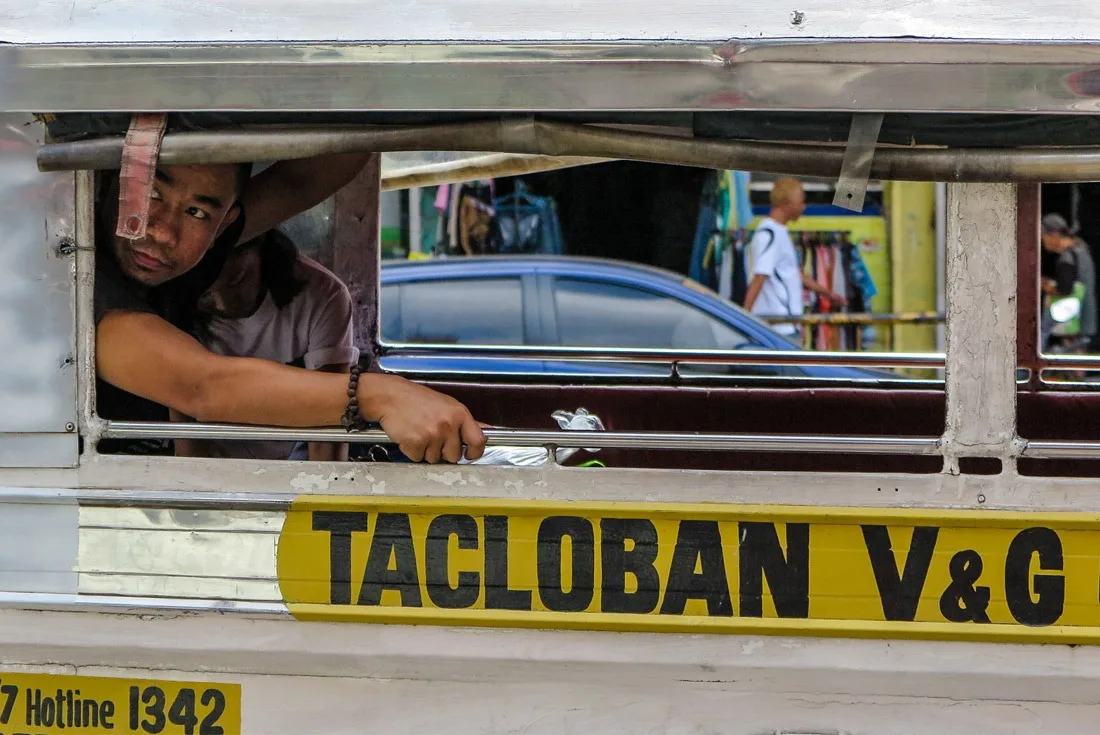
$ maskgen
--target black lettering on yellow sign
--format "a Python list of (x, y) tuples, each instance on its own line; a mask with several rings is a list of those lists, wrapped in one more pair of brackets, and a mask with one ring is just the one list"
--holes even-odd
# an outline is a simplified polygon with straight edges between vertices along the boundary
[(787, 552), (785, 557), (779, 541), (776, 527), (773, 523), (740, 522), (741, 541), (739, 547), (740, 569), (740, 601), (742, 617), (763, 617), (763, 578), (767, 580), (778, 616), (785, 618), (807, 618), (809, 613), (809, 561), (810, 529), (807, 523), (786, 524)]
[(422, 603), (416, 558), (408, 513), (383, 513), (378, 515), (362, 582), (358, 605), (380, 605), (383, 590), (391, 589), (399, 592), (402, 607), (421, 607)]
[(488, 609), (502, 610), (531, 611), (532, 591), (524, 589), (510, 589), (509, 584), (508, 530), (510, 519), (506, 516), (485, 516), (485, 581), (486, 605)]
[(938, 535), (938, 528), (923, 526), (914, 528), (910, 547), (905, 559), (903, 570), (900, 575), (895, 561), (889, 529), (881, 525), (862, 525), (862, 531), (866, 547), (874, 573), (885, 619), (889, 621), (914, 621), (928, 574)]
[(660, 610), (663, 615), (683, 615), (688, 599), (705, 600), (708, 616), (733, 616), (733, 610), (725, 568), (721, 536), (717, 522), (684, 520), (679, 523), (679, 530), (669, 572), (664, 600)]
[[(399, 619), (401, 610), (419, 611), (416, 620), (518, 620), (535, 613), (540, 625), (561, 615), (604, 616), (597, 624), (629, 630), (633, 619), (642, 630), (683, 629), (689, 619), (708, 617), (710, 629), (723, 630), (780, 621), (813, 621), (815, 629), (852, 630), (851, 621), (886, 625), (897, 631), (914, 622), (975, 627), (1095, 626), (1100, 643), (1100, 591), (1095, 567), (1100, 561), (1100, 521), (1075, 518), (1068, 527), (1027, 523), (1028, 514), (975, 514), (956, 524), (947, 512), (942, 523), (926, 511), (878, 513), (776, 508), (774, 518), (759, 510), (740, 518), (736, 510), (636, 504), (620, 515), (621, 505), (546, 504), (553, 512), (538, 513), (526, 505), (465, 507), (440, 501), (333, 500), (289, 514), (279, 546), (280, 583), (292, 612), (301, 617), (306, 604), (311, 619), (325, 619), (321, 606), (347, 609), (335, 619)], [(190, 704), (182, 703), (175, 717), (190, 721)], [(646, 517), (649, 506), (661, 511)]]
[(5, 673), (0, 678), (0, 734), (54, 735), (71, 732), (86, 734), (118, 732), (155, 735), (233, 735), (240, 732), (240, 693), (237, 685), (137, 680), (96, 677)]
[(1037, 556), (1039, 569), (1046, 571), (1062, 571), (1064, 563), (1062, 545), (1057, 533), (1049, 528), (1038, 527), (1024, 530), (1015, 536), (1008, 549), (1005, 566), (1005, 579), (1006, 599), (1010, 612), (1018, 623), (1031, 626), (1048, 626), (1053, 624), (1063, 615), (1065, 600), (1065, 578), (1061, 575), (1038, 574), (1032, 578), (1029, 571), (1032, 557)]
[[(586, 610), (592, 602), (594, 593), (595, 545), (592, 524), (586, 518), (563, 516), (555, 516), (543, 520), (538, 529), (537, 564), (537, 577), (541, 601), (548, 610), (559, 612), (580, 612)], [(567, 562), (571, 568), (572, 581), (568, 592), (564, 588), (562, 577), (562, 563), (563, 543), (566, 538), (570, 539), (571, 556)]]
[(479, 546), (477, 521), (471, 516), (459, 514), (445, 514), (433, 518), (429, 526), (425, 542), (426, 587), (432, 604), (444, 609), (464, 609), (474, 605), (480, 593), (480, 572), (469, 570), (458, 570), (456, 586), (452, 587), (449, 580), (450, 560), (450, 538), (455, 537), (459, 550), (477, 550)]
[[(648, 614), (656, 609), (660, 596), (660, 578), (654, 564), (658, 555), (658, 541), (656, 528), (652, 522), (646, 519), (605, 518), (600, 521), (603, 578), (602, 593), (602, 608), (605, 613), (621, 613)], [(635, 581), (635, 592), (626, 592), (626, 586), (628, 575)], [(628, 540), (632, 546), (631, 551), (626, 548)]]

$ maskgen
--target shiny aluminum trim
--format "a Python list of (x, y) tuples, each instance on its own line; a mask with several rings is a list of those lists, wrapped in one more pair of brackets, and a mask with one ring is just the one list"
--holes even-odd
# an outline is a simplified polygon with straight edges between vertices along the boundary
[[(134, 508), (152, 510), (170, 510), (279, 512), (288, 509), (294, 493), (237, 493), (221, 491), (194, 490), (108, 489), (85, 488), (79, 489), (35, 488), (21, 488), (14, 490), (5, 488), (1, 498), (4, 504), (53, 505), (78, 505), (82, 508)], [(135, 459), (114, 455), (103, 455), (110, 461), (126, 461)]]
[(1028, 458), (1055, 459), (1100, 459), (1100, 442), (1068, 441), (1028, 441), (1023, 448), (1020, 456)]
[(131, 612), (135, 614), (228, 613), (289, 618), (289, 613), (284, 603), (220, 600), (138, 597), (100, 595), (36, 593), (0, 592), (0, 607), (39, 610), (124, 614)]
[[(938, 454), (940, 440), (936, 438), (713, 434), (656, 432), (554, 431), (537, 431), (492, 429), (485, 431), (489, 446), (567, 448), (612, 448), (658, 450), (792, 452), (826, 453), (841, 452), (864, 454), (931, 455)], [(261, 441), (345, 441), (351, 443), (392, 443), (383, 431), (369, 431), (349, 434), (342, 429), (328, 428), (312, 429), (240, 426), (223, 424), (130, 422), (109, 421), (105, 433), (107, 437), (133, 439), (156, 438), (183, 438), (221, 440), (246, 439)]]
[(78, 44), (0, 44), (0, 105), (4, 110), (30, 112), (161, 110), (517, 111), (602, 110), (829, 110), (863, 112), (987, 112), (1090, 113), (1100, 108), (1094, 80), (1100, 73), (1094, 46), (1087, 43), (1050, 43), (1013, 39), (1002, 42), (812, 38), (751, 41), (605, 42), (575, 37), (563, 43), (525, 43), (502, 39), (495, 43), (411, 42), (404, 36), (388, 43), (260, 42), (158, 43), (130, 44), (85, 38)]
[(1062, 355), (1044, 354), (1040, 355), (1041, 369), (1062, 369), (1085, 370), (1100, 370), (1100, 355)]
[(652, 348), (597, 348), (556, 346), (464, 345), (425, 343), (383, 343), (380, 357), (413, 356), (429, 356), (441, 354), (482, 355), (486, 356), (539, 359), (580, 359), (593, 362), (617, 362), (630, 361), (645, 362), (714, 363), (734, 365), (833, 365), (875, 367), (910, 367), (941, 368), (945, 366), (945, 353), (828, 352), (765, 350), (670, 350)]

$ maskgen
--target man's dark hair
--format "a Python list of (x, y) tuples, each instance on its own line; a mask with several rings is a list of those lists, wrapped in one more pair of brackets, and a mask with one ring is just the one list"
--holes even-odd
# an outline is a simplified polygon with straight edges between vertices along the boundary
[(298, 267), (298, 249), (290, 238), (279, 230), (273, 229), (254, 241), (259, 249), (262, 286), (270, 292), (277, 307), (281, 309), (291, 303), (306, 285), (304, 279), (300, 278)]

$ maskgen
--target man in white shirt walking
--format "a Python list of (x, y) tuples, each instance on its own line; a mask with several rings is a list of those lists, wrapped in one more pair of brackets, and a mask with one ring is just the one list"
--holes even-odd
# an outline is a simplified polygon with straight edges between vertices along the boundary
[[(832, 292), (804, 274), (787, 225), (797, 220), (805, 210), (805, 195), (801, 182), (790, 178), (780, 178), (774, 184), (770, 195), (771, 211), (758, 227), (750, 243), (752, 259), (752, 278), (747, 289), (745, 308), (755, 315), (778, 316), (800, 316), (803, 312), (803, 287), (807, 288), (841, 306), (847, 303), (845, 297)], [(797, 324), (774, 324), (774, 330), (787, 336), (796, 336), (799, 330)]]

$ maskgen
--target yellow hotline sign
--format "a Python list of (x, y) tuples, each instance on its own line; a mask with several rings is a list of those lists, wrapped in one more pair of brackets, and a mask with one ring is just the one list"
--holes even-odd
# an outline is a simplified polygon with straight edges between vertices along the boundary
[(763, 633), (866, 637), (1100, 643), (1100, 515), (1077, 514), (902, 510), (701, 504), (513, 502), (431, 499), (304, 497), (292, 504), (278, 546), (278, 576), (284, 598), (295, 618), (309, 620), (713, 633)]
[(11, 673), (0, 672), (0, 735), (44, 735), (71, 734), (92, 735), (96, 733), (166, 735), (241, 735), (241, 692), (238, 684), (150, 680), (81, 676)]

